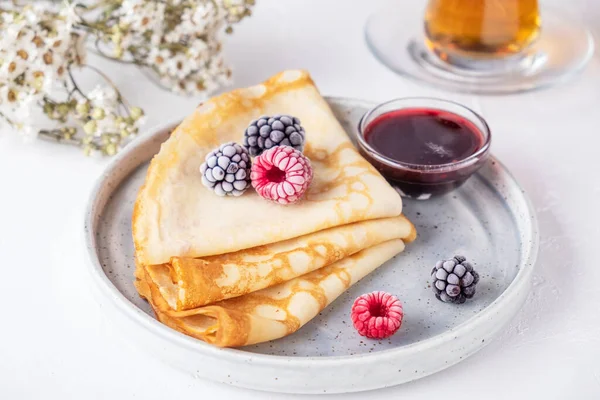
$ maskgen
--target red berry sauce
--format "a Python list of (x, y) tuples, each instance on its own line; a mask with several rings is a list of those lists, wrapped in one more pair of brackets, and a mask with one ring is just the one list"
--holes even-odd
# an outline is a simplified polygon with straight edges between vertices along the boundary
[(392, 181), (406, 196), (427, 198), (431, 195), (438, 195), (446, 193), (459, 186), (487, 159), (487, 155), (473, 163), (469, 163), (463, 168), (452, 168), (452, 166), (470, 157), (482, 149), (486, 141), (480, 130), (474, 123), (459, 115), (438, 109), (411, 108), (392, 111), (379, 116), (367, 125), (364, 131), (364, 139), (377, 153), (397, 162), (407, 168), (395, 168), (372, 157), (362, 149), (360, 150), (382, 174)]

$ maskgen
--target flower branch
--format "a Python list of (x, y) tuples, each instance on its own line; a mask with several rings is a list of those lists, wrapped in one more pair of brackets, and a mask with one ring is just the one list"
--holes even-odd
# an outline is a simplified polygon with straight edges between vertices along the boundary
[[(136, 65), (146, 72), (151, 72), (153, 80), (169, 90), (190, 95), (207, 94), (220, 86), (228, 83), (231, 72), (222, 59), (219, 32), (231, 32), (231, 26), (249, 15), (253, 0), (102, 0), (90, 5), (65, 2), (62, 6), (52, 3), (36, 2), (23, 5), (15, 2), (0, 2), (0, 28), (3, 32), (0, 42), (0, 120), (29, 137), (39, 137), (81, 146), (86, 154), (97, 152), (112, 156), (139, 130), (144, 114), (142, 109), (129, 105), (116, 86), (100, 69), (86, 63), (86, 38), (90, 35), (98, 53), (111, 59)], [(86, 68), (95, 71), (105, 82), (89, 92), (84, 91), (78, 83), (73, 70)], [(37, 111), (46, 126), (37, 129), (33, 126)]]

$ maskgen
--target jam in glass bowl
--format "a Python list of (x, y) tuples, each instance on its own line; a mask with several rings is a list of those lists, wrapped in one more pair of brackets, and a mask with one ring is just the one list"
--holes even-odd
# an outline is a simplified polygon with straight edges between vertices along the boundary
[(489, 159), (491, 135), (488, 125), (482, 117), (468, 108), (450, 101), (430, 98), (403, 98), (383, 103), (371, 109), (361, 118), (358, 128), (359, 134), (357, 140), (360, 153), (407, 198), (426, 199), (448, 193), (461, 185)]

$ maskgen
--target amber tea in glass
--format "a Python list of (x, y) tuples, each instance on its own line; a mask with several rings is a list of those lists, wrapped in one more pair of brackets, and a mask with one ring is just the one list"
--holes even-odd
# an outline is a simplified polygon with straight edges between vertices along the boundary
[(537, 0), (429, 0), (425, 17), (425, 32), (427, 45), (441, 58), (446, 61), (459, 64), (469, 60), (485, 60), (504, 59), (522, 54), (537, 39), (540, 29), (540, 19)]

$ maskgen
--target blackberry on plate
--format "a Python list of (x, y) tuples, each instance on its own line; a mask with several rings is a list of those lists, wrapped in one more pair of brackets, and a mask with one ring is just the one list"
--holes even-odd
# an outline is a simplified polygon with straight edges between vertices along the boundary
[(437, 298), (443, 302), (450, 303), (460, 304), (473, 297), (475, 293), (476, 285), (479, 280), (479, 274), (474, 270), (472, 265), (463, 256), (457, 255), (451, 259), (438, 261), (431, 272), (431, 276), (433, 281), (432, 287)]

